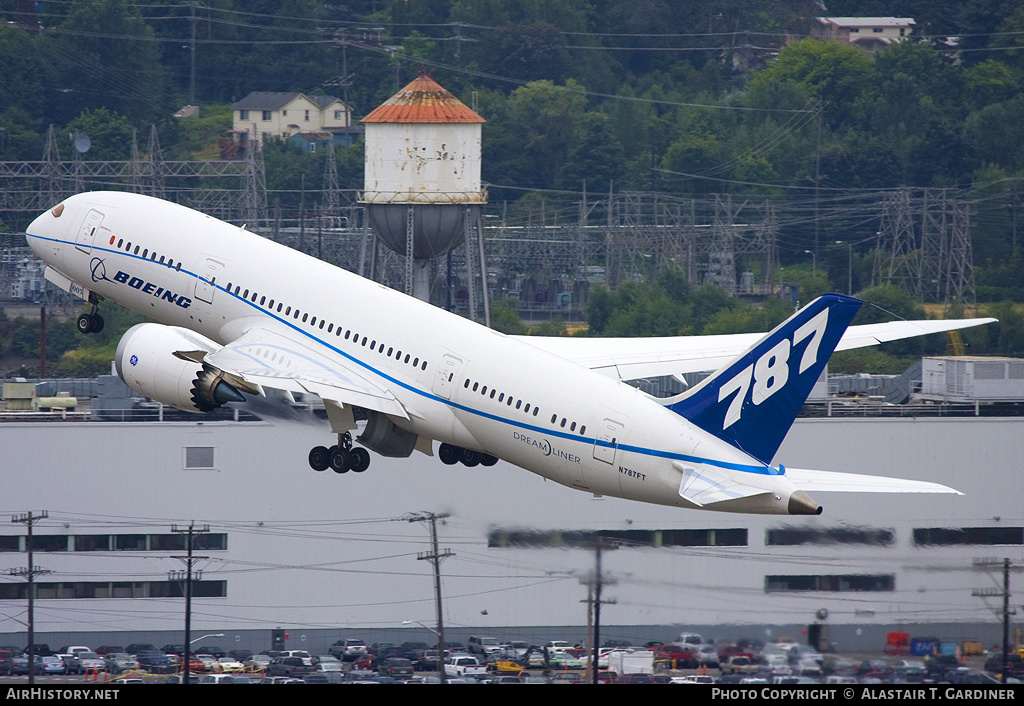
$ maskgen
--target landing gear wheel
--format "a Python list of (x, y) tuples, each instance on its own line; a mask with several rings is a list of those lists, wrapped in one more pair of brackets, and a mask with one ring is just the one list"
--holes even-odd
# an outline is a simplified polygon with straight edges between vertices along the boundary
[(89, 314), (81, 314), (76, 321), (76, 327), (79, 333), (86, 334), (93, 332), (93, 316)]
[(336, 447), (332, 447), (329, 459), (330, 468), (335, 472), (341, 474), (348, 472), (352, 466), (352, 454), (343, 448)]
[(308, 459), (310, 467), (315, 471), (320, 472), (324, 471), (328, 468), (330, 455), (329, 450), (323, 446), (317, 446), (310, 450)]
[(468, 467), (474, 467), (480, 464), (482, 456), (479, 452), (463, 449), (461, 455), (461, 462)]
[(458, 463), (462, 453), (462, 449), (447, 443), (441, 443), (438, 454), (441, 461), (446, 465), (454, 465)]
[(103, 330), (104, 326), (104, 320), (102, 316), (97, 313), (92, 315), (93, 320), (91, 333), (99, 333)]
[(488, 454), (482, 454), (481, 460), (480, 462), (482, 466), (489, 467), (493, 466), (498, 462), (498, 458), (492, 455)]
[(370, 456), (366, 449), (359, 447), (351, 449), (350, 456), (352, 461), (351, 465), (351, 469), (353, 472), (360, 473), (364, 472), (370, 466)]

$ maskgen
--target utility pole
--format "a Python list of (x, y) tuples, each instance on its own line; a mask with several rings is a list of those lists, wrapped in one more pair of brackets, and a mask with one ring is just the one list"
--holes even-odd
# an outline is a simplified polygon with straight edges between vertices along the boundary
[(446, 677), (444, 669), (445, 644), (443, 622), (441, 583), (440, 578), (440, 564), (442, 560), (454, 555), (448, 548), (442, 552), (438, 548), (437, 520), (447, 518), (449, 513), (438, 514), (424, 511), (406, 516), (407, 522), (429, 522), (431, 534), (431, 552), (418, 554), (417, 559), (430, 561), (433, 566), (436, 615), (436, 633), (438, 640), (438, 655), (439, 677), (441, 683), (446, 684)]
[(28, 683), (33, 685), (35, 676), (34, 653), (35, 649), (34, 626), (34, 603), (35, 591), (34, 576), (51, 573), (47, 570), (42, 570), (33, 565), (33, 526), (36, 522), (48, 518), (48, 512), (44, 511), (38, 515), (34, 515), (31, 511), (25, 514), (12, 517), (12, 522), (25, 524), (27, 528), (26, 546), (27, 558), (27, 569), (9, 569), (8, 574), (14, 576), (23, 576), (27, 578), (28, 586), (28, 614), (27, 618), (28, 642)]
[[(1001, 684), (1007, 684), (1007, 677), (1009, 649), (1010, 617), (1017, 613), (1009, 606), (1010, 593), (1009, 577), (1012, 565), (1011, 560), (1007, 558), (1000, 559), (994, 558), (974, 559), (973, 568), (987, 571), (995, 568), (1002, 567), (1003, 583), (1002, 589), (994, 588), (972, 590), (972, 595), (978, 597), (1002, 597), (1003, 642), (1002, 651)], [(1022, 567), (1016, 567), (1019, 571)]]
[[(201, 528), (196, 528), (192, 522), (187, 528), (183, 529), (173, 525), (171, 531), (175, 533), (186, 534), (186, 547), (187, 553), (185, 557), (180, 556), (174, 557), (184, 562), (186, 566), (185, 572), (179, 572), (180, 578), (184, 578), (185, 584), (185, 632), (183, 648), (183, 669), (182, 684), (190, 684), (191, 640), (191, 606), (193, 571), (194, 563), (199, 560), (209, 558), (204, 556), (197, 557), (193, 555), (194, 535), (210, 532), (209, 525), (205, 525)], [(201, 571), (198, 575), (201, 579)]]
[[(588, 600), (591, 604), (588, 611), (593, 615), (593, 634), (591, 646), (591, 657), (588, 667), (590, 671), (591, 684), (599, 684), (598, 676), (599, 670), (598, 661), (600, 649), (600, 629), (601, 621), (600, 614), (602, 602), (602, 589), (605, 583), (609, 583), (604, 579), (602, 571), (602, 552), (606, 549), (616, 549), (618, 545), (608, 544), (599, 536), (594, 543), (595, 559), (595, 570), (593, 576), (585, 580), (591, 592), (592, 600), (588, 594)], [(615, 601), (608, 601), (610, 605)]]

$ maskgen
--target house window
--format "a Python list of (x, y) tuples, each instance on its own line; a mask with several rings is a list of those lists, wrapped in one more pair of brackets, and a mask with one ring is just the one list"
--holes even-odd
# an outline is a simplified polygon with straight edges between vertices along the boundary
[(309, 146), (310, 153), (315, 153), (317, 149), (317, 143), (315, 142), (311, 142)]
[(309, 110), (305, 110), (304, 113), (305, 114), (304, 117), (305, 121), (308, 122), (310, 118), (310, 112)]
[(245, 121), (249, 120), (249, 111), (247, 110), (240, 110), (239, 113), (239, 119), (243, 121)]
[(265, 111), (262, 111), (262, 120), (265, 121), (270, 121), (272, 118), (272, 111), (267, 110), (263, 110)]
[(288, 115), (287, 110), (282, 110), (282, 116), (285, 117)]
[(334, 113), (334, 118), (337, 119), (341, 119), (342, 117), (342, 111), (340, 110), (335, 110)]

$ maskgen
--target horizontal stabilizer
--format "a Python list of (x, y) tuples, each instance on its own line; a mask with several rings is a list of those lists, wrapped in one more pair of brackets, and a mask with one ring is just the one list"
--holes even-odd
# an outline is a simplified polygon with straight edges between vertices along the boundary
[(823, 492), (860, 492), (883, 493), (948, 493), (963, 495), (960, 491), (937, 483), (869, 475), (791, 468), (785, 467), (785, 476), (799, 489), (814, 493)]
[(679, 496), (699, 507), (713, 503), (737, 499), (765, 493), (765, 489), (738, 482), (737, 478), (740, 474), (730, 473), (724, 470), (699, 464), (684, 464), (676, 460), (672, 465), (683, 474), (679, 489)]

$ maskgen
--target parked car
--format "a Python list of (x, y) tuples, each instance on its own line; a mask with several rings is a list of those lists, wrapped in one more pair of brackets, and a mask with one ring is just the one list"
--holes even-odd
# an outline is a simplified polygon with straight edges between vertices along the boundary
[(406, 658), (400, 657), (390, 657), (383, 661), (377, 671), (383, 676), (400, 677), (412, 677), (414, 672), (412, 661)]
[(255, 671), (264, 671), (273, 658), (266, 654), (258, 654), (252, 655), (242, 663), (246, 670)]
[(481, 664), (474, 656), (467, 654), (453, 654), (446, 659), (444, 667), (445, 675), (451, 677), (484, 676), (487, 674), (485, 666)]
[(123, 672), (139, 668), (139, 664), (135, 657), (125, 652), (119, 652), (106, 655), (105, 663), (107, 671), (114, 674), (119, 674)]
[(55, 655), (42, 656), (39, 664), (40, 668), (38, 673), (43, 674), (67, 674), (67, 667), (63, 659)]
[(81, 669), (81, 673), (87, 673), (101, 671), (105, 669), (105, 661), (103, 657), (93, 652), (78, 652), (77, 657)]
[(310, 660), (299, 657), (288, 656), (275, 658), (267, 667), (266, 672), (267, 676), (300, 677), (313, 671), (313, 666)]
[(328, 651), (337, 658), (344, 661), (353, 661), (368, 653), (367, 647), (363, 641), (358, 639), (341, 639), (332, 644)]
[(201, 654), (210, 655), (216, 659), (227, 655), (226, 651), (220, 647), (215, 645), (202, 645), (192, 650), (193, 654)]
[(468, 650), (471, 654), (486, 655), (496, 652), (500, 649), (500, 644), (497, 638), (484, 636), (471, 636), (468, 640)]
[[(1017, 654), (1008, 654), (1006, 674), (1010, 676), (1018, 678), (1024, 676), (1024, 658)], [(1002, 652), (993, 655), (985, 661), (984, 668), (985, 670), (994, 674), (1001, 674), (1003, 670)]]
[(722, 674), (755, 674), (760, 670), (760, 666), (757, 662), (751, 655), (736, 654), (729, 658), (727, 662), (722, 663), (720, 669)]
[(119, 646), (104, 645), (96, 648), (95, 653), (105, 657), (110, 654), (119, 653), (124, 653), (125, 651), (123, 647)]
[(215, 665), (214, 671), (218, 673), (228, 673), (241, 672), (244, 668), (243, 664), (234, 658), (225, 656), (218, 659)]
[(0, 665), (0, 674), (11, 675), (23, 675), (28, 674), (28, 657), (22, 654), (13, 655), (13, 656)]
[(76, 654), (61, 654), (57, 656), (63, 661), (65, 668), (64, 674), (82, 674), (83, 672), (81, 662)]
[(136, 654), (136, 659), (140, 669), (153, 674), (166, 673), (177, 670), (172, 668), (172, 664), (170, 659), (166, 653), (154, 649), (150, 650), (142, 651)]

